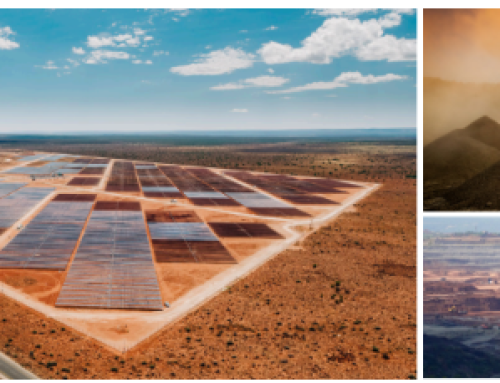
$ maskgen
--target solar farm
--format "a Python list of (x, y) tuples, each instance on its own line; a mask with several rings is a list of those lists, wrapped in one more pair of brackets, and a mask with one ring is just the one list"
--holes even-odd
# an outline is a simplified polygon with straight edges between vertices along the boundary
[[(10, 151), (0, 153), (0, 282), (3, 293), (46, 315), (57, 319), (117, 350), (131, 347), (192, 310), (263, 264), (272, 257), (305, 237), (373, 191), (378, 185), (358, 182), (211, 168), (142, 162), (51, 153)], [(127, 332), (115, 331), (121, 326), (127, 326)]]

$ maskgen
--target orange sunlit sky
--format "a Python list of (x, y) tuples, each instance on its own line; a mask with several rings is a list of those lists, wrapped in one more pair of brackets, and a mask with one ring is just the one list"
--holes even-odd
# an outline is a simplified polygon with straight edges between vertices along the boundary
[(500, 83), (500, 9), (426, 9), (424, 13), (424, 76), (438, 77), (448, 80), (467, 82), (491, 82)]

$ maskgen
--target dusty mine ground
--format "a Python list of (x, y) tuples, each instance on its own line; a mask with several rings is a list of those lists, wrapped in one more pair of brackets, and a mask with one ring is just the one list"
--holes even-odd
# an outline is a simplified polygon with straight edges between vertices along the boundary
[[(213, 147), (165, 147), (148, 144), (119, 144), (91, 145), (52, 145), (38, 150), (190, 165), (210, 166), (381, 183), (381, 187), (352, 208), (301, 242), (286, 250), (197, 309), (125, 353), (120, 353), (5, 296), (0, 294), (0, 350), (42, 378), (68, 379), (213, 378), (298, 378), (302, 379), (323, 378), (416, 378), (416, 160), (414, 143), (333, 143), (300, 145), (296, 143)], [(21, 279), (14, 273), (2, 276), (4, 281), (19, 284), (18, 288), (28, 291), (37, 283), (35, 274)], [(60, 283), (58, 277), (47, 272), (43, 277), (46, 295), (39, 298), (51, 301), (50, 291)], [(115, 325), (117, 334), (133, 330)]]

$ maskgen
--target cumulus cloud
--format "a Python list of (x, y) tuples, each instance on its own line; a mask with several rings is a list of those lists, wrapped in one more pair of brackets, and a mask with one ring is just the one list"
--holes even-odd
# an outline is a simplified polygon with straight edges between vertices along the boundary
[(153, 39), (153, 37), (144, 35), (147, 32), (139, 28), (134, 28), (133, 33), (135, 34), (127, 33), (115, 35), (112, 35), (105, 33), (98, 35), (88, 35), (86, 44), (89, 48), (96, 49), (104, 47), (135, 47), (140, 46), (141, 42), (148, 41)]
[(401, 21), (401, 12), (394, 11), (380, 17), (363, 21), (345, 17), (333, 17), (325, 20), (321, 26), (308, 37), (301, 42), (301, 47), (295, 48), (290, 45), (271, 41), (262, 45), (258, 51), (263, 61), (269, 64), (277, 64), (293, 62), (308, 62), (316, 64), (329, 64), (335, 58), (347, 55), (353, 55), (363, 60), (411, 61), (416, 59), (416, 39), (399, 39), (391, 35), (384, 35), (384, 30), (399, 25)]
[(274, 70), (272, 68), (268, 68), (268, 72), (272, 74), (274, 74)]
[(268, 27), (264, 30), (275, 30), (279, 28), (273, 25), (272, 25)]
[(81, 47), (74, 47), (73, 46), (72, 51), (75, 54), (82, 55), (86, 53), (84, 49)]
[(20, 47), (20, 44), (14, 41), (13, 41), (11, 36), (15, 34), (9, 26), (5, 26), (7, 27), (0, 28), (0, 50), (9, 50), (16, 49)]
[(120, 51), (98, 50), (93, 50), (83, 61), (87, 64), (100, 64), (107, 63), (107, 60), (113, 60), (117, 59), (126, 60), (130, 59), (129, 53)]
[(394, 81), (403, 80), (407, 78), (407, 76), (397, 75), (391, 73), (379, 76), (369, 75), (364, 76), (359, 72), (344, 72), (332, 81), (328, 82), (315, 82), (304, 85), (283, 90), (273, 91), (267, 91), (267, 93), (274, 94), (278, 94), (293, 93), (314, 90), (328, 90), (348, 87), (348, 84), (362, 84), (366, 85)]
[(234, 109), (230, 112), (237, 113), (248, 113), (248, 109), (240, 109), (236, 108)]
[(253, 78), (249, 78), (241, 81), (237, 83), (232, 83), (222, 84), (209, 88), (212, 90), (233, 90), (242, 89), (250, 87), (279, 87), (290, 81), (289, 79), (277, 76), (270, 76), (266, 75)]
[(251, 67), (255, 59), (255, 54), (247, 53), (240, 48), (236, 49), (227, 46), (225, 49), (213, 51), (206, 54), (200, 54), (194, 63), (173, 67), (170, 70), (171, 72), (186, 76), (195, 75), (219, 75), (233, 72), (238, 69), (242, 69)]
[(411, 40), (403, 38), (398, 39), (391, 35), (386, 35), (366, 45), (358, 50), (356, 54), (356, 57), (364, 61), (384, 60), (393, 61), (407, 61), (416, 60), (417, 56), (416, 45), (416, 40), (411, 39)]

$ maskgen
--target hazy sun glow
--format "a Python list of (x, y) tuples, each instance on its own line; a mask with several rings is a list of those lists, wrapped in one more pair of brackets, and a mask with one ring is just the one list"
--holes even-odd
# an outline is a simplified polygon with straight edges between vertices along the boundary
[(439, 77), (444, 79), (465, 82), (500, 82), (500, 9), (426, 9), (424, 13), (424, 74), (428, 77)]

